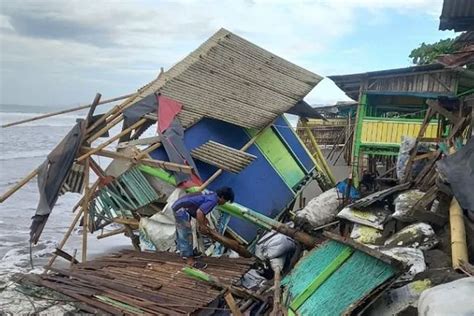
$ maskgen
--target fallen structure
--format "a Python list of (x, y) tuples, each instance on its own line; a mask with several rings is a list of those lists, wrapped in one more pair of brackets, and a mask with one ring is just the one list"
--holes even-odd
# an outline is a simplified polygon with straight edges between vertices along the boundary
[[(444, 298), (441, 284), (469, 276), (463, 280), (448, 283), (463, 312), (474, 313), (472, 302), (465, 302), (465, 292), (472, 288), (474, 236), (472, 186), (474, 165), (472, 131), (473, 86), (472, 73), (467, 69), (450, 69), (438, 64), (332, 78), (350, 96), (358, 100), (355, 124), (347, 117), (353, 131), (344, 140), (345, 147), (352, 149), (353, 177), (337, 183), (306, 119), (331, 120), (311, 109), (302, 99), (322, 78), (274, 55), (225, 30), (220, 30), (185, 59), (134, 94), (124, 96), (125, 101), (103, 114), (94, 114), (101, 97), (97, 95), (86, 118), (78, 123), (41, 166), (1, 197), (1, 202), (34, 177), (38, 176), (41, 199), (31, 227), (31, 242), (37, 241), (59, 195), (69, 191), (85, 193), (74, 209), (76, 217), (42, 275), (21, 276), (22, 285), (46, 287), (74, 299), (77, 309), (93, 313), (132, 314), (334, 315), (374, 315), (403, 313), (417, 307), (427, 313)], [(234, 187), (237, 202), (218, 206), (208, 217), (214, 229), (204, 235), (195, 230), (196, 250), (207, 255), (201, 259), (209, 266), (202, 271), (186, 266), (174, 249), (175, 222), (170, 205), (182, 194), (216, 189), (222, 185)], [(87, 235), (113, 223), (122, 225), (116, 230), (98, 235), (102, 239), (115, 234), (126, 234), (137, 249), (87, 261)], [(62, 250), (70, 233), (81, 219), (83, 226), (82, 261)], [(305, 205), (293, 206), (304, 188), (314, 178), (324, 192)], [(391, 182), (379, 175), (380, 186), (364, 181), (363, 168), (373, 172), (382, 162), (389, 163), (384, 171)], [(310, 152), (285, 119), (283, 113), (301, 114), (298, 128), (308, 137)], [(52, 266), (57, 255), (71, 262), (69, 269)], [(95, 162), (94, 156), (110, 157), (113, 161), (105, 169)], [(112, 136), (104, 135), (120, 123), (122, 132)], [(146, 130), (156, 126), (155, 136), (145, 137)], [(98, 181), (90, 184), (90, 170), (98, 176)], [(353, 185), (365, 188), (359, 191)]]
[[(54, 274), (30, 275), (22, 282), (47, 287), (77, 300), (84, 311), (95, 314), (106, 313), (115, 315), (160, 314), (187, 315), (192, 314), (210, 314), (214, 309), (219, 310), (219, 298), (225, 289), (219, 289), (209, 283), (192, 281), (182, 270), (186, 265), (179, 255), (167, 252), (150, 253), (144, 252), (125, 251), (118, 254), (110, 255), (87, 262), (74, 265), (73, 269), (52, 268)], [(211, 275), (218, 275), (222, 282), (229, 285), (239, 280), (244, 273), (248, 270), (255, 260), (249, 259), (214, 258), (210, 257), (202, 259), (209, 265), (205, 271)]]

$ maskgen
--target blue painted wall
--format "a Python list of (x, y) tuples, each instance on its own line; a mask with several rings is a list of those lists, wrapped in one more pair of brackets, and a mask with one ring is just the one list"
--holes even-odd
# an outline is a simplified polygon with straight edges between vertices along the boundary
[[(260, 151), (257, 146), (253, 145), (246, 152), (258, 157), (249, 166), (237, 174), (224, 171), (208, 188), (214, 190), (222, 186), (232, 187), (236, 195), (236, 202), (268, 216), (273, 218), (281, 212), (294, 198), (294, 193), (282, 179)], [(206, 118), (186, 130), (184, 141), (187, 148), (191, 150), (210, 140), (235, 148), (240, 148), (250, 140), (250, 136), (246, 133), (245, 129), (225, 122)], [(230, 218), (229, 227), (247, 241), (251, 241), (256, 235), (258, 227), (236, 218)], [(286, 131), (282, 131), (286, 141), (294, 147), (294, 151), (305, 161), (305, 166), (312, 169), (301, 149), (304, 151), (297, 139)], [(195, 160), (200, 175), (204, 182), (215, 172), (217, 168), (201, 161)], [(159, 148), (150, 154), (154, 159), (169, 160), (163, 148)], [(284, 119), (278, 125), (287, 124)]]
[(307, 172), (311, 171), (315, 166), (313, 160), (310, 156), (308, 152), (295, 133), (291, 128), (286, 119), (281, 115), (275, 122), (274, 126), (280, 136), (290, 149), (290, 150), (296, 157)]

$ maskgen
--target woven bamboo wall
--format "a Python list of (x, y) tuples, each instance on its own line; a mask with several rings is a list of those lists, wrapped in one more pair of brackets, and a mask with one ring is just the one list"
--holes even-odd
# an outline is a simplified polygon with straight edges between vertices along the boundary
[[(307, 124), (311, 131), (315, 137), (319, 145), (334, 145), (338, 137), (345, 129), (348, 123), (347, 119), (342, 119), (337, 118), (335, 119), (329, 119), (326, 121), (319, 119), (310, 119)], [(311, 142), (307, 133), (305, 129), (301, 127), (301, 123), (298, 121), (297, 134), (308, 148), (311, 148)], [(344, 144), (345, 137), (339, 139), (338, 145)]]

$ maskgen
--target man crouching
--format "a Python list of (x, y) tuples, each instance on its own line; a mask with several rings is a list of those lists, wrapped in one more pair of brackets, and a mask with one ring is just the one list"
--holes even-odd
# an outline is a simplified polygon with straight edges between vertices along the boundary
[(193, 252), (193, 240), (191, 222), (191, 217), (196, 219), (201, 232), (205, 233), (210, 230), (206, 216), (209, 213), (218, 205), (222, 205), (228, 202), (234, 202), (234, 193), (232, 189), (228, 187), (223, 187), (214, 192), (210, 191), (205, 193), (194, 193), (188, 194), (180, 198), (171, 206), (176, 220), (176, 243), (181, 256), (186, 260), (188, 264), (196, 268), (205, 268), (206, 265), (195, 260)]

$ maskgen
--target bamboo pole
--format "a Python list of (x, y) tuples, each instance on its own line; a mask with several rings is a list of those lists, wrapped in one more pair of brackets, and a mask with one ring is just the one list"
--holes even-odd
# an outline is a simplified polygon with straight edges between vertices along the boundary
[(234, 240), (221, 235), (212, 229), (208, 229), (207, 231), (203, 231), (204, 234), (208, 236), (214, 240), (231, 249), (235, 251), (241, 256), (245, 258), (249, 258), (253, 257), (252, 253), (248, 251), (245, 247), (241, 245), (236, 241)]
[[(31, 118), (14, 122), (8, 123), (1, 126), (3, 128), (5, 128), (18, 125), (25, 123), (42, 119), (50, 117), (68, 113), (77, 111), (88, 108), (92, 106), (92, 104), (86, 104), (88, 105), (84, 105), (64, 110), (49, 113), (38, 116)], [(97, 105), (100, 105), (110, 103), (117, 101), (134, 96), (136, 93), (125, 95), (111, 99), (107, 99), (97, 103)]]
[[(97, 179), (91, 187), (89, 191), (90, 191), (90, 194), (94, 193), (98, 186), (99, 186), (100, 182), (100, 178), (98, 179)], [(73, 212), (75, 212), (82, 204), (84, 199), (84, 195), (76, 204), (73, 208)]]
[(242, 316), (242, 314), (240, 310), (238, 308), (234, 298), (231, 292), (229, 291), (227, 291), (224, 296), (224, 298), (233, 316)]
[(101, 144), (97, 147), (85, 154), (84, 154), (78, 158), (77, 157), (77, 162), (83, 161), (85, 159), (91, 155), (95, 153), (109, 145), (121, 137), (127, 134), (133, 130), (137, 128), (143, 124), (148, 120), (144, 118), (142, 118), (134, 124), (108, 140)]
[[(190, 174), (192, 171), (192, 167), (190, 166), (159, 160), (145, 158), (138, 160), (135, 158), (119, 152), (115, 152), (103, 149), (101, 149), (93, 154), (96, 155), (111, 158), (128, 160), (134, 163), (138, 163), (155, 167), (159, 167), (168, 170), (181, 172)], [(96, 148), (85, 147), (81, 147), (86, 151), (91, 151)]]
[[(121, 104), (117, 106), (110, 110), (106, 113), (87, 129), (87, 133), (89, 133), (95, 129), (95, 128), (101, 124), (107, 119), (109, 119), (109, 122), (117, 117), (117, 116), (122, 114), (124, 110), (131, 106), (135, 103), (133, 98), (132, 97), (140, 96), (141, 92), (147, 87), (143, 87), (145, 88), (140, 89), (135, 93), (131, 95), (129, 99), (125, 101)], [(164, 68), (160, 68), (160, 72), (155, 80), (157, 80), (162, 76), (164, 72)]]
[(324, 156), (321, 151), (313, 134), (307, 125), (304, 121), (302, 123), (315, 150), (315, 154), (312, 156), (316, 156), (318, 161), (322, 164), (322, 168), (329, 179), (332, 183), (333, 187), (336, 183), (336, 181), (334, 176)]
[(123, 233), (124, 233), (128, 230), (124, 227), (105, 233), (101, 233), (103, 234), (97, 236), (97, 239), (101, 239), (116, 235)]
[(108, 123), (101, 129), (92, 135), (88, 137), (87, 142), (91, 143), (100, 137), (105, 133), (111, 129), (123, 120), (123, 115), (121, 114), (114, 119), (112, 120)]
[(159, 142), (155, 144), (150, 146), (144, 150), (137, 154), (136, 159), (140, 159), (144, 157), (150, 155), (148, 154), (161, 146), (161, 143)]
[(31, 180), (37, 175), (39, 171), (39, 167), (38, 167), (31, 172), (21, 180), (18, 182), (11, 188), (0, 197), (0, 203), (2, 203), (12, 195), (26, 184)]
[(463, 213), (461, 208), (458, 202), (454, 196), (451, 202), (449, 215), (450, 217), (451, 246), (452, 252), (452, 265), (455, 270), (460, 270), (463, 262), (468, 262), (467, 248), (465, 227)]
[[(77, 213), (70, 225), (67, 231), (63, 237), (57, 248), (61, 250), (63, 250), (62, 249), (66, 243), (72, 232), (79, 220), (83, 212), (83, 211), (82, 207)], [(53, 255), (46, 266), (45, 267), (45, 271), (47, 271), (52, 265), (57, 257), (57, 255), (53, 254)]]
[(279, 267), (275, 267), (273, 268), (274, 272), (274, 290), (273, 305), (273, 309), (271, 313), (272, 316), (276, 316), (279, 315), (280, 307), (281, 287), (281, 271)]
[(84, 163), (85, 166), (84, 171), (85, 172), (84, 177), (84, 196), (82, 208), (83, 208), (83, 224), (82, 257), (82, 263), (86, 262), (87, 258), (87, 236), (89, 221), (89, 214), (88, 210), (89, 206), (89, 177), (90, 159), (91, 158), (87, 157)]

